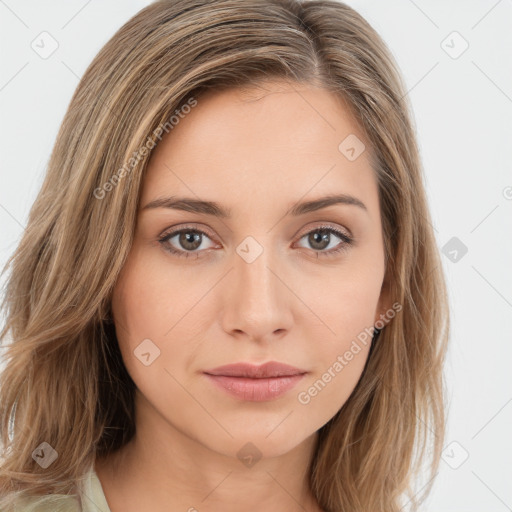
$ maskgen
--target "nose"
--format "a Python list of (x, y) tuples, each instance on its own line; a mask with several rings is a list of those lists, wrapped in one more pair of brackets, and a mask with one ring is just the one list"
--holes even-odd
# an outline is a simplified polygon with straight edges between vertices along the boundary
[(233, 268), (226, 277), (221, 295), (222, 305), (222, 324), (225, 331), (232, 335), (241, 339), (246, 338), (260, 343), (269, 342), (282, 336), (290, 330), (293, 320), (293, 303), (297, 301), (289, 287), (290, 273), (284, 270), (284, 265), (280, 264), (270, 250), (265, 249), (253, 260), (244, 256), (243, 249), (239, 249), (239, 253), (235, 253), (233, 259)]

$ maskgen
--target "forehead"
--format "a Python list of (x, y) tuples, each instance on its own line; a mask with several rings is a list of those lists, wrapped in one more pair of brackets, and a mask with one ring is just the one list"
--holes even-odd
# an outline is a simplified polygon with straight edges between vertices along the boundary
[[(263, 199), (268, 205), (269, 199), (287, 203), (306, 195), (316, 196), (331, 192), (346, 193), (365, 198), (370, 203), (376, 200), (377, 188), (369, 158), (370, 148), (368, 140), (353, 116), (345, 100), (340, 96), (321, 88), (303, 84), (267, 81), (258, 86), (207, 92), (197, 98), (197, 104), (186, 114), (182, 114), (179, 121), (162, 139), (154, 149), (148, 168), (143, 189), (142, 202), (167, 194), (194, 195), (204, 199), (211, 199), (236, 208), (237, 203), (258, 205)], [(347, 158), (345, 141), (356, 141), (358, 151), (366, 148), (355, 160)]]

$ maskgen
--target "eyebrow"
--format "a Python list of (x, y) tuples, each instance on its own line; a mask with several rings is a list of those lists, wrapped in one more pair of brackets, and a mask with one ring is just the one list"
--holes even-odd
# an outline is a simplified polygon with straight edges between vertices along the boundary
[[(144, 206), (142, 210), (161, 208), (166, 208), (180, 210), (195, 213), (210, 215), (221, 218), (232, 218), (231, 209), (225, 209), (219, 203), (212, 201), (200, 200), (192, 198), (172, 196), (154, 199)], [(298, 203), (292, 206), (288, 214), (294, 216), (300, 216), (312, 212), (337, 204), (350, 205), (356, 206), (367, 212), (367, 207), (362, 201), (355, 197), (345, 194), (335, 194), (326, 196), (313, 200)]]

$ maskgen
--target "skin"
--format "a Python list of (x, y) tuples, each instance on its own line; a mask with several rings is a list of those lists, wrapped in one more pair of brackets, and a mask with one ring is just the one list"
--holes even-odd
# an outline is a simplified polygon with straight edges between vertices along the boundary
[[(369, 143), (342, 99), (312, 85), (271, 81), (257, 88), (209, 92), (155, 147), (144, 179), (135, 237), (131, 251), (115, 288), (112, 301), (114, 320), (124, 363), (137, 386), (135, 439), (107, 459), (97, 460), (95, 468), (112, 512), (184, 510), (189, 511), (321, 511), (308, 486), (307, 467), (314, 453), (317, 431), (334, 416), (351, 394), (363, 370), (369, 348), (369, 343), (307, 404), (300, 403), (297, 396), (319, 379), (365, 328), (370, 328), (389, 307), (377, 182), (369, 161)], [(201, 371), (236, 362), (261, 363), (272, 360), (291, 364), (309, 372), (296, 387), (272, 401), (253, 402), (236, 399), (211, 384)], [(166, 208), (141, 209), (153, 199), (175, 195), (214, 201), (233, 212), (230, 219)], [(190, 223), (207, 234), (187, 258), (168, 253), (158, 239), (172, 228), (179, 229)], [(366, 210), (353, 205), (339, 204), (297, 217), (286, 215), (292, 204), (334, 193), (352, 194), (366, 205)], [(352, 234), (355, 243), (331, 257), (322, 254), (344, 243), (332, 233), (329, 244), (316, 244), (306, 235), (325, 224)], [(368, 148), (352, 162), (337, 147), (349, 134), (355, 134)], [(133, 353), (144, 338), (157, 345), (161, 354), (147, 367)], [(264, 251), (250, 264), (235, 250), (250, 235)], [(249, 441), (261, 454), (261, 459), (249, 468), (236, 455)], [(177, 235), (166, 244), (184, 252), (192, 246)]]

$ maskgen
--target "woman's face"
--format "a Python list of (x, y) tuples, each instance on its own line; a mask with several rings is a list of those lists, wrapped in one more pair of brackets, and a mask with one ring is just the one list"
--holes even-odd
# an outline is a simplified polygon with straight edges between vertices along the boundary
[[(335, 415), (351, 394), (362, 372), (370, 345), (369, 331), (388, 306), (384, 292), (384, 250), (376, 180), (369, 162), (369, 143), (339, 98), (323, 90), (304, 85), (269, 82), (265, 88), (211, 92), (197, 99), (197, 103), (154, 148), (143, 186), (135, 237), (131, 252), (114, 290), (112, 305), (117, 335), (125, 364), (138, 389), (137, 405), (153, 416), (155, 428), (179, 433), (209, 449), (228, 456), (254, 451), (268, 457), (286, 453), (306, 440)], [(236, 368), (233, 375), (215, 368), (235, 363), (260, 365), (272, 361), (296, 367), (287, 377), (249, 378)], [(356, 200), (319, 207), (307, 204), (329, 195), (350, 196)]]

